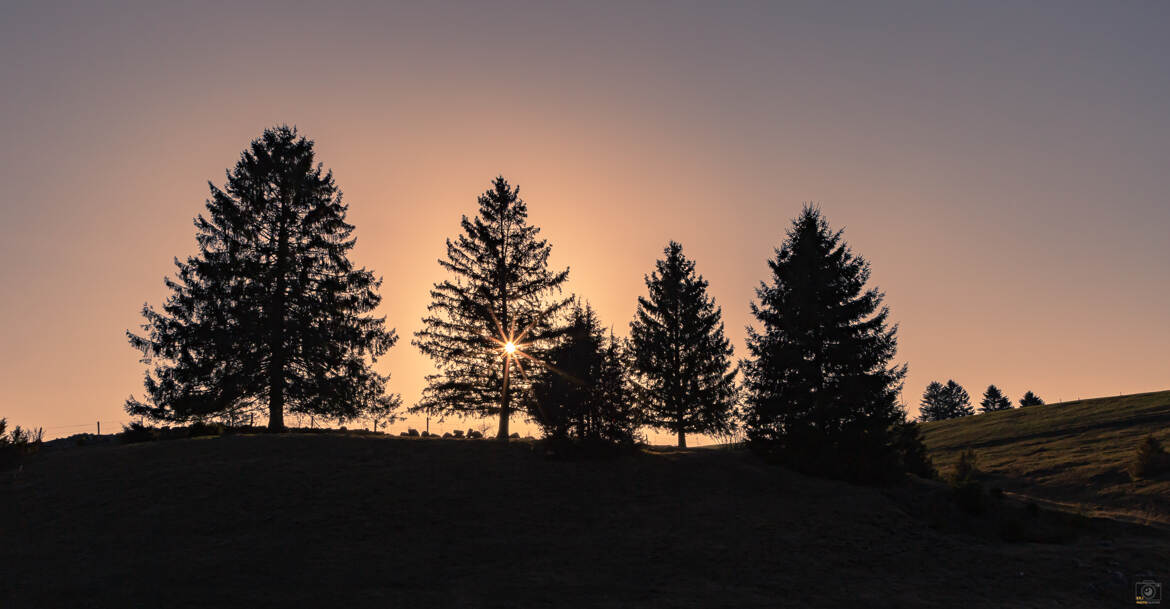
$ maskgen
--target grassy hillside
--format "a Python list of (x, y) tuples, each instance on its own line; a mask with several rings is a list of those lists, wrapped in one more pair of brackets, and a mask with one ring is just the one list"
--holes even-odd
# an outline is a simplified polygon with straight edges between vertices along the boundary
[(1013, 492), (1067, 505), (1095, 514), (1170, 525), (1170, 477), (1133, 481), (1125, 471), (1141, 439), (1151, 433), (1170, 446), (1170, 391), (1160, 392), (1074, 401), (978, 415), (922, 425), (926, 444), (940, 471), (948, 472), (963, 449), (975, 449), (980, 469), (987, 473), (991, 483)]
[(925, 481), (881, 490), (813, 479), (761, 463), (743, 451), (654, 449), (629, 457), (591, 461), (548, 461), (533, 444), (359, 436), (291, 434), (200, 438), (120, 446), (95, 446), (47, 450), (27, 460), (21, 473), (0, 481), (0, 607), (267, 607), (271, 606), (584, 607), (658, 606), (663, 607), (1097, 607), (1132, 602), (1132, 577), (1170, 564), (1168, 537), (1135, 525), (1091, 522), (1077, 539), (1063, 544), (1007, 543), (991, 537), (953, 531), (945, 490)]

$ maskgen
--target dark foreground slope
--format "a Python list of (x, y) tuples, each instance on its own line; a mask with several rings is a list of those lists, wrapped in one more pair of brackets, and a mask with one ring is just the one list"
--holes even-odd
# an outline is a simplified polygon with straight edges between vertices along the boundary
[(387, 607), (420, 606), (453, 607), (1081, 607), (1130, 606), (1133, 574), (1170, 565), (1168, 538), (1132, 525), (1092, 523), (1076, 541), (1063, 544), (1006, 543), (993, 538), (932, 529), (912, 507), (937, 490), (923, 483), (883, 491), (814, 479), (760, 464), (746, 453), (699, 449), (652, 451), (625, 459), (575, 462), (548, 461), (529, 444), (335, 436), (288, 435), (224, 437), (48, 451), (29, 459), (19, 477), (0, 482), (0, 607)]
[(1150, 433), (1170, 447), (1170, 391), (1081, 400), (991, 413), (923, 425), (924, 439), (937, 466), (948, 472), (962, 450), (974, 449), (979, 467), (987, 476), (987, 483), (1036, 499), (1059, 503), (1096, 515), (1170, 526), (1170, 476), (1164, 475), (1147, 480), (1132, 480), (1126, 470), (1141, 440)]

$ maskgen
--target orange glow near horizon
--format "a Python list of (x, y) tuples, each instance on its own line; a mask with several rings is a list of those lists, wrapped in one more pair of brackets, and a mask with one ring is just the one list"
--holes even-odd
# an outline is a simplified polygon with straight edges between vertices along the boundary
[[(550, 268), (571, 268), (565, 291), (589, 301), (605, 326), (624, 338), (655, 262), (669, 240), (679, 241), (709, 284), (737, 359), (744, 357), (754, 291), (803, 202), (814, 201), (851, 247), (873, 265), (870, 286), (881, 289), (899, 330), (896, 362), (910, 365), (902, 399), (912, 415), (928, 382), (955, 379), (977, 400), (994, 383), (1015, 401), (1029, 389), (1047, 402), (1170, 389), (1166, 345), (1170, 344), (1170, 221), (1168, 157), (1170, 80), (1160, 60), (1170, 53), (1163, 8), (1013, 6), (1010, 10), (983, 3), (916, 7), (912, 23), (878, 2), (845, 11), (813, 3), (697, 4), (576, 3), (505, 8), (458, 2), (275, 10), (260, 3), (237, 7), (161, 6), (131, 14), (94, 3), (62, 11), (38, 2), (14, 6), (0, 23), (4, 96), (0, 96), (0, 177), (5, 185), (0, 252), (0, 416), (25, 427), (45, 427), (46, 437), (120, 429), (128, 395), (142, 396), (144, 367), (123, 333), (139, 327), (143, 302), (159, 308), (168, 294), (162, 279), (196, 249), (192, 220), (244, 148), (267, 127), (287, 122), (316, 143), (317, 160), (335, 174), (357, 241), (350, 260), (384, 278), (379, 309), (401, 340), (374, 364), (407, 408), (417, 403), (434, 364), (409, 342), (426, 315), (433, 285), (449, 276), (437, 263), (498, 173), (520, 188), (531, 222), (551, 245)], [(544, 364), (528, 358), (523, 328), (489, 328), (481, 346), (531, 374)], [(452, 419), (429, 427), (440, 432), (496, 422)], [(390, 433), (425, 425), (421, 413), (390, 425)], [(522, 434), (540, 432), (517, 416), (511, 425)], [(649, 433), (652, 442), (674, 443), (668, 434)]]

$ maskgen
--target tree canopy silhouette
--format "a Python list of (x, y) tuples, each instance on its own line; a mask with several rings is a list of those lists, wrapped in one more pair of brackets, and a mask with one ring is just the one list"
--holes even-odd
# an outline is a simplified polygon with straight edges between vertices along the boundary
[(625, 358), (618, 340), (612, 333), (606, 336), (593, 309), (587, 305), (575, 305), (570, 313), (566, 331), (562, 339), (545, 353), (547, 365), (534, 385), (534, 399), (530, 407), (530, 414), (550, 438), (563, 440), (572, 437), (579, 441), (630, 444), (634, 441), (638, 420), (630, 398)]
[(897, 401), (907, 367), (891, 363), (896, 351), (896, 326), (888, 326), (889, 309), (882, 304), (883, 294), (878, 289), (865, 287), (870, 277), (870, 265), (843, 242), (842, 231), (833, 232), (817, 207), (806, 206), (787, 231), (787, 238), (769, 262), (771, 282), (761, 282), (750, 309), (760, 325), (748, 328), (747, 344), (750, 357), (742, 363), (745, 374), (747, 435), (751, 444), (800, 468), (839, 477), (862, 478), (884, 475), (884, 468), (897, 460), (902, 437), (917, 438), (912, 434), (892, 435), (905, 416)]
[(924, 392), (920, 408), (920, 420), (925, 421), (936, 421), (973, 415), (974, 411), (970, 404), (970, 397), (966, 390), (953, 380), (948, 380), (945, 385), (938, 382), (931, 382)]
[(1000, 389), (993, 384), (987, 387), (980, 403), (980, 412), (984, 413), (989, 412), (1012, 409), (1011, 400), (999, 390)]
[(448, 415), (499, 416), (498, 439), (507, 440), (513, 399), (525, 404), (531, 397), (531, 379), (525, 366), (536, 366), (549, 342), (562, 332), (552, 321), (573, 299), (558, 297), (569, 270), (553, 271), (547, 265), (552, 246), (537, 237), (540, 229), (527, 223), (527, 205), (501, 175), (478, 200), (480, 214), (473, 219), (463, 216), (461, 224), (463, 231), (454, 241), (447, 239), (447, 257), (438, 262), (452, 277), (434, 285), (423, 330), (416, 332), (412, 343), (433, 360), (440, 371), (428, 376), (422, 399), (411, 411)]
[(1020, 407), (1027, 407), (1039, 405), (1043, 405), (1046, 403), (1042, 399), (1031, 391), (1029, 389), (1019, 401)]
[(724, 335), (721, 311), (707, 294), (708, 283), (695, 272), (695, 263), (683, 256), (681, 244), (672, 241), (664, 250), (666, 258), (656, 262), (656, 270), (645, 278), (648, 297), (639, 297), (635, 318), (631, 323), (631, 341), (633, 356), (633, 382), (638, 402), (649, 426), (672, 431), (676, 434), (679, 447), (686, 447), (686, 433), (725, 433), (733, 428), (737, 391), (734, 380), (738, 370), (731, 361), (733, 349)]
[(131, 415), (178, 422), (235, 412), (267, 400), (270, 429), (282, 430), (285, 410), (346, 420), (374, 411), (384, 418), (398, 405), (398, 396), (386, 393), (387, 377), (374, 371), (369, 362), (384, 354), (398, 340), (394, 330), (385, 328), (385, 319), (368, 315), (380, 302), (380, 279), (366, 268), (356, 268), (347, 256), (355, 243), (354, 226), (346, 222), (347, 207), (331, 173), (315, 160), (313, 142), (298, 134), (295, 128), (283, 126), (266, 130), (241, 155), (222, 190), (211, 184), (206, 214), (195, 219), (198, 254), (176, 262), (177, 277), (164, 279), (171, 292), (160, 312), (144, 304), (142, 334), (127, 332), (131, 345), (142, 351), (147, 365), (145, 402), (131, 397), (125, 406)]

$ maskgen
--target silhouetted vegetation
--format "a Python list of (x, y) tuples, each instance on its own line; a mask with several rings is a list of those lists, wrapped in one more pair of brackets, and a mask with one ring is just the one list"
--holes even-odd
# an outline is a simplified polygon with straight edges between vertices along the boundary
[(895, 454), (900, 458), (900, 470), (925, 478), (935, 478), (938, 474), (923, 442), (920, 426), (917, 422), (909, 421), (904, 421), (892, 427), (891, 442)]
[(1005, 410), (1009, 410), (1013, 408), (1010, 398), (1005, 395), (993, 384), (987, 387), (980, 403), (980, 412), (984, 413), (989, 412)]
[(373, 371), (368, 360), (382, 355), (398, 340), (393, 330), (387, 330), (383, 319), (368, 315), (380, 302), (380, 280), (364, 268), (355, 268), (347, 256), (355, 242), (340, 192), (331, 175), (316, 162), (312, 142), (288, 127), (269, 128), (244, 151), (222, 189), (212, 186), (206, 214), (195, 219), (199, 252), (185, 261), (176, 260), (177, 277), (164, 280), (171, 293), (160, 312), (145, 304), (143, 334), (127, 333), (131, 344), (144, 353), (143, 362), (152, 366), (145, 378), (146, 400), (127, 399), (127, 412), (156, 420), (184, 422), (239, 411), (256, 401), (267, 402), (270, 429), (283, 430), (285, 411), (349, 420), (373, 410), (383, 417), (398, 404), (398, 397), (385, 392), (387, 377)]
[(1006, 490), (1069, 505), (1082, 505), (1097, 515), (1117, 515), (1127, 520), (1170, 522), (1170, 476), (1155, 476), (1135, 484), (1127, 472), (1143, 440), (1151, 431), (1170, 427), (1170, 391), (1099, 398), (1068, 403), (1056, 407), (1015, 409), (992, 416), (967, 417), (920, 425), (931, 456), (940, 469), (951, 472), (961, 453), (973, 447), (979, 447), (979, 468)]
[(132, 422), (128, 425), (124, 425), (121, 432), (118, 435), (120, 441), (125, 444), (129, 444), (153, 441), (159, 439), (159, 430), (153, 427), (140, 422)]
[(610, 333), (608, 340), (592, 307), (575, 305), (569, 316), (566, 331), (558, 343), (546, 352), (546, 365), (534, 385), (534, 398), (529, 414), (541, 427), (546, 437), (554, 441), (573, 439), (580, 443), (606, 443), (630, 445), (634, 442), (638, 422), (628, 385), (625, 358), (616, 338)]
[(0, 469), (5, 469), (15, 466), (22, 457), (36, 452), (42, 446), (43, 430), (39, 428), (35, 429), (25, 429), (18, 425), (9, 430), (7, 420), (0, 417)]
[[(440, 372), (428, 376), (422, 399), (411, 411), (418, 412), (499, 417), (498, 439), (507, 440), (514, 400), (525, 410), (532, 397), (528, 369), (533, 368), (532, 360), (541, 360), (546, 344), (562, 331), (551, 324), (572, 299), (555, 297), (568, 277), (568, 269), (553, 272), (547, 267), (551, 249), (546, 240), (538, 239), (539, 228), (527, 224), (527, 205), (501, 175), (494, 180), (491, 188), (478, 198), (479, 215), (471, 219), (464, 215), (461, 224), (463, 231), (454, 241), (447, 240), (447, 256), (438, 262), (453, 278), (434, 284), (423, 329), (415, 333), (412, 343), (433, 360)], [(510, 353), (504, 348), (511, 343), (518, 353)]]
[(938, 382), (931, 382), (924, 392), (920, 407), (920, 419), (925, 422), (936, 421), (973, 415), (974, 411), (970, 404), (970, 397), (964, 388), (953, 380), (948, 380), (945, 385)]
[(664, 251), (666, 258), (656, 262), (656, 268), (645, 280), (649, 295), (639, 298), (635, 318), (630, 324), (633, 367), (631, 378), (635, 397), (647, 425), (675, 433), (679, 447), (685, 447), (687, 433), (719, 434), (730, 430), (734, 424), (734, 410), (737, 399), (735, 380), (737, 369), (732, 362), (733, 348), (724, 335), (721, 311), (707, 292), (708, 282), (695, 272), (695, 263), (684, 256), (681, 244), (671, 241)]
[(1020, 407), (1027, 407), (1031, 406), (1044, 405), (1045, 403), (1042, 399), (1029, 390), (1023, 395), (1019, 401)]
[(961, 453), (950, 477), (950, 482), (957, 505), (967, 513), (981, 513), (986, 509), (987, 495), (981, 482), (976, 479), (978, 473), (976, 453), (972, 450), (967, 450)]
[(1133, 459), (1128, 468), (1129, 473), (1133, 479), (1151, 478), (1166, 472), (1170, 472), (1170, 455), (1165, 450), (1160, 442), (1152, 435), (1147, 435), (1138, 446)]
[(759, 450), (801, 470), (853, 480), (876, 481), (897, 477), (908, 460), (919, 471), (928, 471), (918, 460), (917, 432), (894, 433), (906, 417), (896, 400), (907, 368), (891, 363), (896, 351), (896, 326), (888, 326), (889, 309), (882, 304), (883, 294), (875, 288), (866, 288), (871, 268), (863, 258), (853, 253), (841, 237), (841, 231), (832, 232), (818, 209), (807, 205), (787, 233), (787, 238), (769, 263), (771, 278), (756, 290), (758, 300), (750, 307), (760, 326), (748, 328), (748, 349), (751, 357), (743, 362), (747, 395), (746, 417), (749, 442)]

